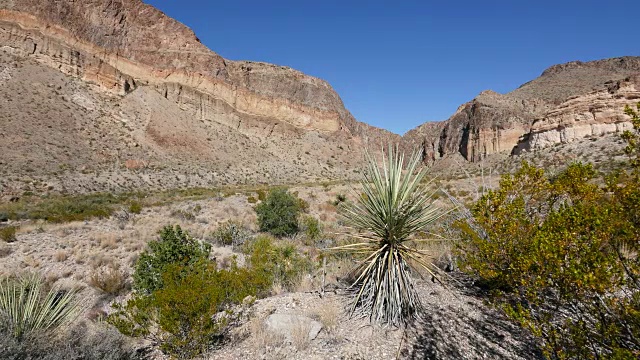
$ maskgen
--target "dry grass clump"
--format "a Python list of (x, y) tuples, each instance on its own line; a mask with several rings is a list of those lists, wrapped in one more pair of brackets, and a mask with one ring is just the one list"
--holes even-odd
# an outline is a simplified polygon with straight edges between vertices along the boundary
[(24, 340), (16, 340), (0, 323), (0, 359), (29, 359), (50, 360), (73, 359), (96, 360), (138, 360), (148, 358), (145, 351), (136, 349), (125, 336), (112, 329), (100, 327), (91, 331), (85, 326), (79, 324), (69, 331), (62, 332), (53, 338), (47, 334), (38, 333)]
[(3, 258), (8, 256), (12, 254), (13, 253), (13, 249), (9, 246), (5, 245), (0, 245), (0, 258)]
[(67, 260), (68, 256), (66, 252), (64, 251), (58, 251), (53, 255), (53, 259), (57, 262), (63, 262)]
[(112, 266), (105, 267), (94, 270), (91, 274), (88, 281), (89, 285), (109, 295), (118, 295), (128, 288), (128, 274), (126, 271), (122, 270), (117, 267), (112, 265)]
[(99, 252), (93, 252), (89, 257), (89, 263), (90, 265), (93, 269), (97, 269), (101, 267), (114, 264), (114, 260), (110, 257), (103, 253)]
[(292, 327), (291, 334), (291, 341), (293, 346), (299, 351), (304, 350), (308, 347), (310, 343), (309, 334), (311, 330), (311, 326), (309, 322), (299, 321)]
[(322, 323), (323, 327), (329, 334), (334, 333), (337, 327), (341, 313), (341, 308), (336, 302), (332, 301), (323, 301), (315, 310), (312, 314), (312, 317), (315, 318)]
[(264, 317), (255, 317), (250, 320), (249, 325), (249, 330), (251, 334), (251, 345), (254, 349), (259, 350), (264, 350), (268, 347), (271, 347), (283, 344), (284, 342), (284, 337), (281, 335), (267, 329)]
[(16, 235), (17, 228), (14, 226), (6, 226), (0, 228), (0, 240), (9, 243), (15, 242), (17, 240)]
[(99, 239), (100, 243), (100, 247), (103, 249), (114, 250), (118, 248), (118, 244), (120, 240), (120, 239), (116, 238), (116, 236), (112, 234), (105, 234), (104, 236), (100, 236)]

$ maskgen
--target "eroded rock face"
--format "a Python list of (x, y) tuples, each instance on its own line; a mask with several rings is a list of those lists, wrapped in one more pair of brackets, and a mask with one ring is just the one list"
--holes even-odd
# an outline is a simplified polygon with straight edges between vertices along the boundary
[(0, 137), (1, 167), (9, 180), (0, 181), (0, 193), (25, 192), (28, 186), (17, 180), (28, 178), (53, 191), (82, 192), (212, 186), (231, 184), (269, 184), (354, 178), (363, 161), (363, 150), (368, 147), (378, 149), (383, 144), (400, 141), (400, 136), (356, 121), (328, 83), (290, 68), (265, 63), (226, 60), (203, 45), (190, 29), (139, 0), (62, 0), (58, 1), (0, 0), (0, 96), (3, 100)]
[(32, 57), (69, 75), (77, 76), (106, 90), (118, 94), (126, 94), (141, 85), (153, 86), (159, 92), (203, 120), (219, 121), (229, 126), (238, 127), (238, 117), (218, 116), (223, 103), (238, 113), (256, 117), (276, 119), (302, 129), (330, 132), (344, 131), (364, 139), (389, 136), (382, 130), (360, 126), (346, 110), (337, 93), (324, 81), (285, 67), (262, 63), (228, 61), (204, 46), (190, 29), (139, 0), (76, 0), (48, 1), (26, 0), (2, 0), (0, 4), (0, 45), (13, 53)]
[(477, 161), (488, 155), (501, 152), (510, 151), (516, 146), (521, 135), (529, 131), (529, 127), (535, 116), (546, 109), (545, 103), (539, 100), (521, 100), (489, 91), (485, 91), (472, 101), (461, 106), (451, 118), (441, 123), (429, 123), (411, 131), (405, 135), (405, 139), (416, 144), (422, 144), (426, 160), (433, 161), (448, 154), (461, 153), (467, 160)]
[(640, 73), (640, 57), (623, 57), (589, 62), (573, 62), (554, 66), (544, 71), (540, 77), (503, 96), (491, 91), (483, 92), (471, 102), (462, 105), (450, 119), (440, 123), (427, 123), (405, 134), (404, 138), (408, 144), (422, 147), (425, 161), (433, 161), (443, 156), (458, 153), (470, 161), (477, 161), (488, 155), (499, 153), (511, 153), (518, 154), (523, 151), (534, 150), (558, 143), (564, 143), (583, 137), (621, 131), (630, 125), (623, 112), (624, 105), (638, 101), (638, 77), (633, 74)]
[(548, 112), (541, 118), (535, 120), (529, 133), (525, 135), (514, 151), (515, 155), (525, 151), (532, 151), (559, 144), (567, 143), (590, 136), (599, 136), (609, 133), (619, 133), (633, 128), (629, 117), (623, 111), (625, 105), (640, 101), (640, 76), (635, 76), (622, 80), (608, 83), (608, 89), (595, 91), (584, 95), (571, 98)]

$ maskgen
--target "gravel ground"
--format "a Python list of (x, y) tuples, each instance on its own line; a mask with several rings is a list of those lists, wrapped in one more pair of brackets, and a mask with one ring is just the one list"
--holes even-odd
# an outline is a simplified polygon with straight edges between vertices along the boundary
[[(213, 354), (210, 358), (223, 359), (391, 359), (397, 358), (404, 359), (538, 359), (542, 358), (530, 336), (474, 296), (465, 294), (460, 289), (446, 288), (438, 284), (420, 283), (419, 288), (425, 308), (422, 318), (416, 325), (406, 330), (371, 325), (364, 319), (350, 319), (343, 309), (348, 300), (348, 295), (331, 293), (322, 298), (319, 293), (297, 293), (278, 296), (257, 301), (252, 307), (250, 316), (253, 320), (242, 326), (234, 334), (233, 339)], [(319, 318), (320, 322), (325, 322), (321, 315), (323, 310), (332, 307), (337, 309), (337, 327), (327, 330), (326, 326), (317, 338), (305, 344), (293, 344), (276, 337), (265, 339), (265, 335), (256, 329), (255, 323), (272, 313), (290, 313)]]

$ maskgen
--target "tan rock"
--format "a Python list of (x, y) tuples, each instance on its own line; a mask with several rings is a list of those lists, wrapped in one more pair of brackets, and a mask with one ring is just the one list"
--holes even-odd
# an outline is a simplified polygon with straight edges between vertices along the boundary
[(405, 134), (404, 139), (407, 144), (422, 147), (425, 160), (433, 161), (447, 155), (460, 154), (470, 161), (477, 161), (489, 155), (498, 153), (519, 154), (524, 151), (534, 150), (558, 143), (565, 143), (587, 136), (595, 136), (624, 130), (629, 126), (628, 119), (622, 112), (625, 105), (638, 101), (638, 77), (633, 74), (640, 73), (640, 57), (624, 57), (588, 62), (574, 62), (552, 66), (539, 77), (504, 95), (485, 90), (470, 102), (462, 105), (451, 118), (441, 123), (427, 123)]

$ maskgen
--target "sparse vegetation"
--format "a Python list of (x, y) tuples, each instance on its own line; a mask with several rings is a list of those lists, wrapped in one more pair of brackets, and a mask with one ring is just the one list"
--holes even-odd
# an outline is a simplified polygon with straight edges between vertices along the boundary
[(99, 328), (97, 332), (89, 331), (83, 326), (75, 326), (72, 331), (50, 336), (40, 333), (30, 336), (28, 340), (19, 341), (10, 334), (4, 323), (0, 322), (0, 358), (18, 360), (36, 359), (41, 360), (63, 360), (71, 359), (94, 360), (143, 360), (149, 358), (144, 350), (138, 351), (130, 344), (127, 338), (120, 334), (114, 329)]
[(305, 237), (307, 241), (307, 245), (313, 245), (316, 241), (322, 237), (323, 233), (322, 226), (318, 220), (314, 217), (310, 215), (305, 215), (307, 216), (302, 217), (302, 224), (301, 229), (304, 231)]
[(56, 196), (41, 198), (34, 197), (32, 196), (14, 203), (8, 203), (0, 205), (0, 212), (6, 213), (9, 219), (19, 220), (20, 219), (41, 219), (53, 222), (63, 222), (87, 220), (93, 218), (102, 218), (109, 217), (115, 210), (117, 205), (121, 203), (122, 199), (110, 194), (87, 194), (89, 195), (67, 196)]
[(128, 286), (128, 275), (124, 270), (112, 265), (110, 266), (104, 267), (94, 270), (90, 276), (89, 281), (89, 285), (109, 295), (120, 295)]
[[(285, 242), (279, 243), (269, 236), (261, 235), (246, 245), (244, 251), (247, 256), (247, 261), (250, 267), (259, 277), (263, 277), (265, 283), (281, 286), (287, 290), (291, 291), (295, 288), (303, 275), (309, 273), (313, 268), (313, 264), (310, 259), (300, 254), (298, 250), (294, 244)], [(259, 296), (267, 296), (267, 292), (258, 293)]]
[(143, 207), (141, 203), (138, 201), (133, 200), (133, 201), (130, 202), (129, 207), (129, 212), (133, 213), (134, 214), (140, 214), (142, 210)]

